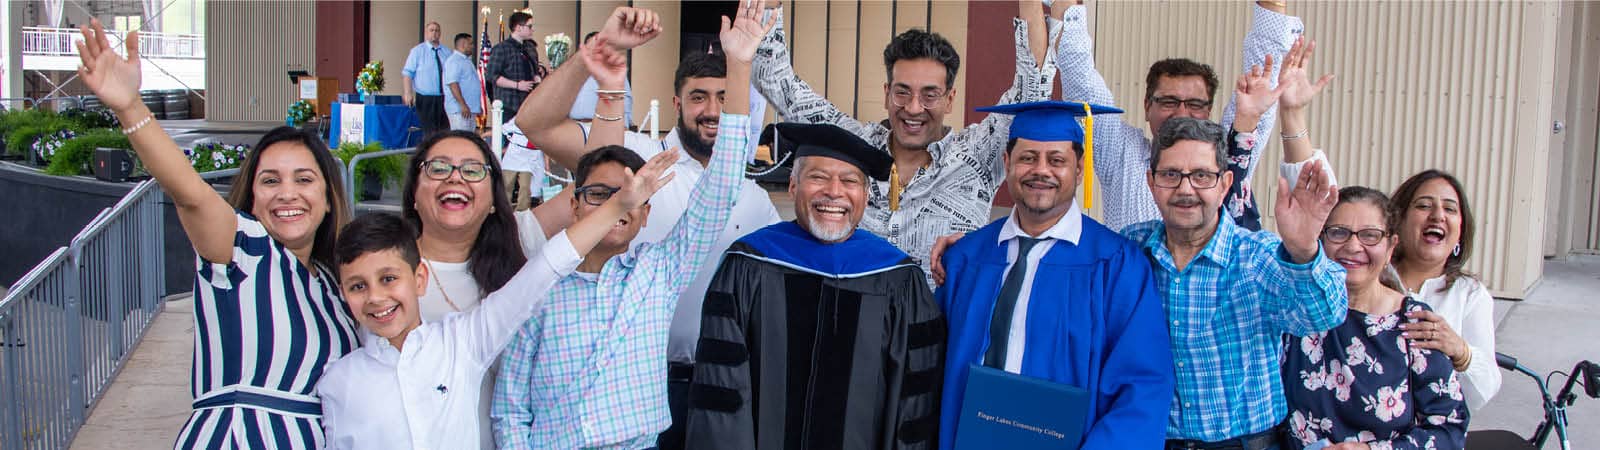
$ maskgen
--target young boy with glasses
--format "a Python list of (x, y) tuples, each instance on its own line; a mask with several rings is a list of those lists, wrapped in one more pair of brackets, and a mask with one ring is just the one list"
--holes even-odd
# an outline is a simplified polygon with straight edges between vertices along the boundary
[[(667, 400), (667, 341), (679, 294), (693, 280), (730, 219), (743, 179), (744, 162), (750, 159), (749, 93), (750, 61), (766, 25), (756, 20), (760, 8), (747, 2), (732, 27), (725, 18), (721, 36), (727, 59), (726, 95), (710, 160), (691, 193), (684, 212), (665, 239), (629, 247), (650, 214), (648, 203), (623, 217), (573, 274), (556, 282), (548, 306), (528, 322), (504, 354), (490, 414), (500, 449), (655, 448), (658, 435), (672, 423)], [(624, 147), (609, 144), (582, 156), (575, 170), (574, 215), (582, 220), (616, 191), (618, 181), (642, 163), (638, 155)], [(622, 61), (621, 51), (606, 45), (585, 46), (582, 57), (599, 61)], [(676, 149), (663, 153), (676, 157)]]

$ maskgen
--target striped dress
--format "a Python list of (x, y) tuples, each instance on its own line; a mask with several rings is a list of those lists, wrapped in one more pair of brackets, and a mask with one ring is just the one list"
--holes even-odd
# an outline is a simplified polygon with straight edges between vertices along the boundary
[(194, 410), (175, 443), (177, 449), (319, 449), (324, 445), (320, 403), (313, 390), (325, 367), (357, 346), (356, 326), (340, 296), (333, 272), (324, 267), (307, 268), (285, 246), (269, 237), (261, 223), (248, 213), (238, 212), (232, 261), (223, 265), (196, 258), (195, 346), (191, 381)]

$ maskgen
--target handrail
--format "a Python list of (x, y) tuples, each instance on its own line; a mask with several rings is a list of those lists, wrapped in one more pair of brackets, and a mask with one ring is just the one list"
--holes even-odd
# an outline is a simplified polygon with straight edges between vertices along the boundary
[[(201, 59), (206, 58), (204, 34), (165, 33), (161, 32), (140, 32), (140, 51), (143, 56), (152, 58)], [(81, 41), (81, 33), (78, 29), (51, 27), (22, 27), (22, 49), (23, 55), (52, 56), (77, 56), (75, 42)], [(122, 43), (128, 32), (119, 30), (107, 30), (108, 37), (114, 38), (113, 51), (120, 55), (125, 55), (125, 49)]]
[(204, 172), (199, 174), (202, 179), (209, 180), (222, 178), (233, 177), (237, 175), (239, 171), (238, 167), (237, 168), (224, 169), (215, 171)]
[(351, 158), (344, 171), (344, 175), (343, 184), (344, 184), (347, 203), (352, 210), (357, 203), (356, 200), (354, 180), (355, 170), (359, 162), (370, 159), (400, 154), (409, 154), (416, 151), (415, 147), (409, 148), (397, 149), (358, 154)]
[(51, 270), (62, 263), (68, 252), (68, 247), (63, 246), (58, 248), (38, 264), (32, 268), (10, 287), (6, 295), (0, 299), (0, 321), (3, 321), (12, 303), (23, 294), (36, 287), (39, 283)]

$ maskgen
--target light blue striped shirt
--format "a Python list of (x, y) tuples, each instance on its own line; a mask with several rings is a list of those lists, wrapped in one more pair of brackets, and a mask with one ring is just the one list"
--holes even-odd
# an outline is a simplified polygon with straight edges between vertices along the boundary
[(1156, 282), (1166, 311), (1176, 375), (1176, 392), (1168, 418), (1167, 438), (1214, 442), (1264, 431), (1280, 423), (1287, 411), (1280, 373), (1281, 342), (1284, 334), (1308, 335), (1334, 328), (1344, 321), (1347, 306), (1346, 271), (1318, 250), (1314, 260), (1304, 265), (1291, 262), (1279, 236), (1267, 231), (1249, 232), (1224, 215), (1208, 245), (1182, 270), (1178, 270), (1165, 241), (1166, 230), (1160, 220), (1130, 225), (1122, 234), (1144, 247), (1151, 258)]
[(527, 322), (504, 352), (490, 411), (498, 447), (504, 449), (646, 448), (655, 446), (656, 436), (671, 424), (667, 401), (667, 340), (679, 293), (693, 279), (727, 223), (739, 194), (748, 146), (748, 116), (724, 113), (711, 161), (690, 196), (689, 205), (668, 236), (658, 242), (641, 244), (607, 262), (599, 274), (575, 273), (557, 282), (544, 309)]

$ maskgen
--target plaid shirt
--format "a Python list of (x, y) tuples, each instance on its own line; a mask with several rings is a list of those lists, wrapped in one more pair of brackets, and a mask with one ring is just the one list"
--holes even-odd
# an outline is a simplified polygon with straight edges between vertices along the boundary
[(538, 42), (532, 39), (520, 43), (511, 37), (493, 46), (485, 69), (484, 84), (488, 87), (492, 87), (493, 99), (504, 102), (504, 111), (508, 119), (514, 116), (529, 93), (512, 88), (504, 88), (495, 83), (496, 77), (503, 77), (515, 81), (533, 80), (536, 74), (543, 75), (547, 70), (540, 64), (537, 50)]
[(1318, 251), (1315, 259), (1306, 265), (1289, 262), (1280, 237), (1269, 232), (1248, 232), (1223, 216), (1209, 244), (1180, 272), (1166, 246), (1164, 225), (1158, 220), (1131, 225), (1123, 234), (1143, 246), (1152, 259), (1156, 282), (1166, 310), (1176, 374), (1176, 393), (1168, 418), (1167, 438), (1214, 442), (1266, 430), (1282, 421), (1287, 411), (1280, 375), (1280, 346), (1284, 333), (1305, 336), (1330, 329), (1343, 322), (1347, 306), (1346, 271)]
[(690, 196), (689, 206), (668, 236), (657, 243), (642, 244), (606, 263), (600, 274), (575, 274), (558, 281), (544, 309), (526, 324), (504, 353), (491, 407), (491, 415), (499, 449), (647, 448), (655, 445), (656, 435), (671, 423), (666, 394), (667, 378), (666, 349), (669, 328), (679, 293), (694, 277), (731, 215), (749, 153), (748, 116), (724, 113), (710, 165)]

